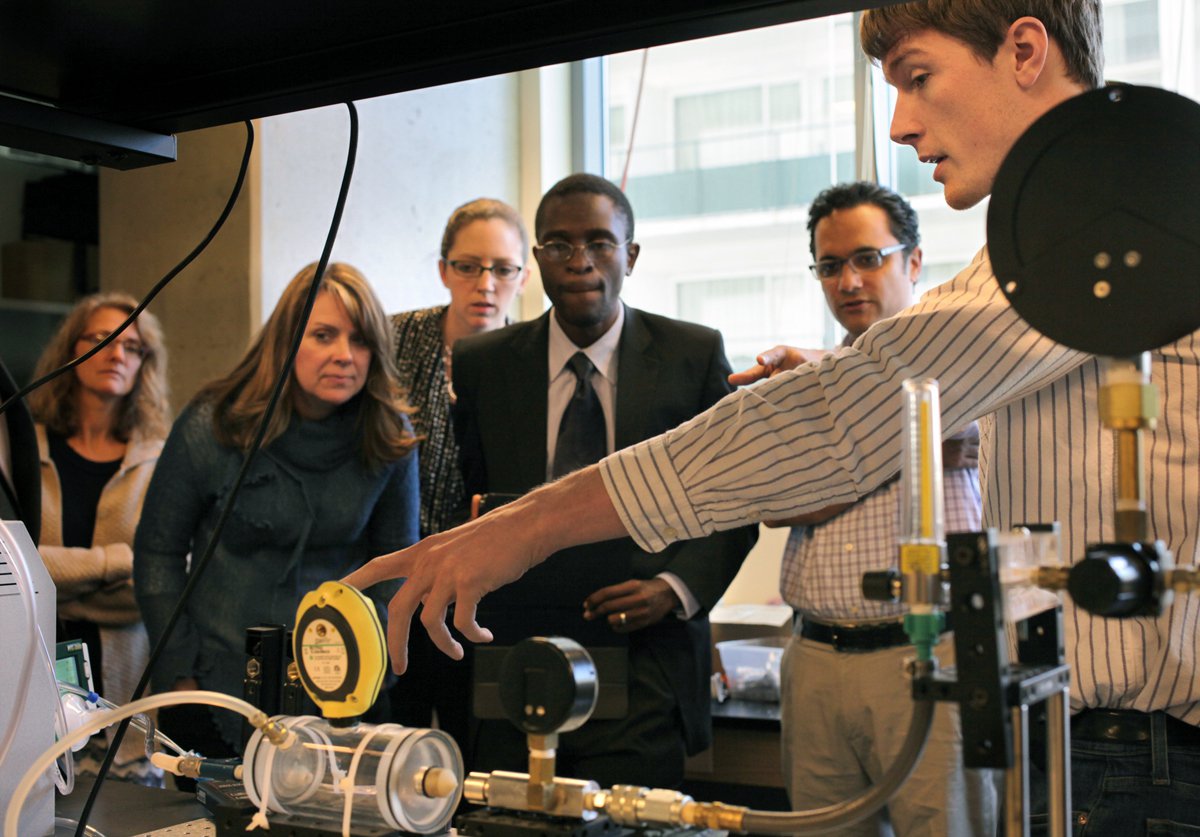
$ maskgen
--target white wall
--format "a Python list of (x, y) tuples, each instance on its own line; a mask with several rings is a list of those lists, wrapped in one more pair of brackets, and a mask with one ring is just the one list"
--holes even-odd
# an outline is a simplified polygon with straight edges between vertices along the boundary
[[(484, 195), (517, 204), (519, 179), (518, 76), (508, 75), (359, 101), (359, 145), (353, 180), (332, 259), (353, 263), (371, 280), (389, 313), (439, 303), (448, 299), (435, 271), (443, 225), (455, 206)], [(262, 312), (269, 314), (287, 282), (302, 267), (320, 258), (345, 164), (349, 129), (347, 108), (340, 105), (270, 118), (259, 122), (262, 167), (261, 242)]]
[(782, 555), (790, 529), (759, 526), (759, 540), (744, 562), (741, 569), (723, 596), (721, 602), (725, 605), (756, 604), (777, 604), (782, 602), (779, 583)]

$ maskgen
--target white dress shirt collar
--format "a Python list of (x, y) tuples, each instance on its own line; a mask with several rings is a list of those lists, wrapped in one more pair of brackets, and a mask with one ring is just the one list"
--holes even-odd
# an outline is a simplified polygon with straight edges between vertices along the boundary
[(625, 310), (623, 302), (619, 308), (617, 317), (612, 326), (598, 339), (586, 348), (577, 347), (566, 334), (558, 322), (552, 308), (549, 315), (549, 380), (554, 381), (563, 372), (569, 359), (578, 351), (583, 351), (599, 372), (614, 389), (617, 383), (617, 350), (625, 316)]

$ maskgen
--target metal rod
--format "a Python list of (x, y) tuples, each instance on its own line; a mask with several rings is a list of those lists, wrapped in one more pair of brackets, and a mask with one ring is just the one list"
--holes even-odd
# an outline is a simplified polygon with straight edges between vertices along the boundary
[(1144, 491), (1143, 436), (1141, 429), (1120, 429), (1115, 431), (1115, 442), (1117, 457), (1116, 540), (1121, 543), (1138, 543), (1146, 540), (1147, 532)]
[(1029, 792), (1030, 776), (1029, 759), (1028, 708), (1022, 704), (1011, 708), (1013, 736), (1013, 764), (1006, 770), (1005, 793), (1005, 814), (1004, 833), (1005, 837), (1026, 837), (1029, 833)]
[(1071, 795), (1070, 762), (1069, 689), (1065, 687), (1047, 698), (1047, 774), (1049, 805), (1049, 837), (1067, 837), (1071, 832)]

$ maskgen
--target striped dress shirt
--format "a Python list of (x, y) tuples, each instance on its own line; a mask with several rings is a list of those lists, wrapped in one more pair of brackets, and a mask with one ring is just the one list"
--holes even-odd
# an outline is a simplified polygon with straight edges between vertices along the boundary
[[(852, 348), (738, 391), (675, 430), (608, 457), (600, 465), (606, 489), (628, 532), (647, 549), (660, 549), (670, 542), (756, 521), (804, 513), (864, 496), (897, 469), (901, 451), (902, 380), (933, 377), (940, 382), (942, 427), (948, 433), (979, 420), (984, 525), (1007, 528), (1019, 523), (1061, 521), (1065, 559), (1078, 561), (1087, 544), (1114, 540), (1115, 454), (1113, 434), (1102, 426), (1097, 405), (1101, 363), (1093, 356), (1056, 344), (1025, 323), (1003, 297), (984, 249), (955, 279), (927, 293), (917, 305), (872, 327)], [(1074, 709), (1100, 707), (1166, 711), (1191, 723), (1200, 723), (1200, 680), (1196, 669), (1200, 636), (1200, 594), (1179, 595), (1159, 618), (1097, 619), (1065, 602), (1064, 621)], [(1200, 335), (1199, 331), (1152, 353), (1152, 379), (1161, 401), (1158, 428), (1146, 434), (1146, 484), (1150, 535), (1166, 542), (1179, 563), (1197, 563), (1197, 529), (1200, 525)]]

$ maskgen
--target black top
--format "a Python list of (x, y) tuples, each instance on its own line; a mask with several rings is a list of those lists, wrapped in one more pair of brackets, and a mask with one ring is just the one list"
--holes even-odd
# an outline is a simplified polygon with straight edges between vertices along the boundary
[(105, 462), (96, 462), (79, 455), (67, 442), (67, 438), (48, 431), (49, 453), (59, 475), (62, 497), (62, 546), (90, 548), (93, 540), (97, 510), (103, 489), (121, 466), (121, 459)]

